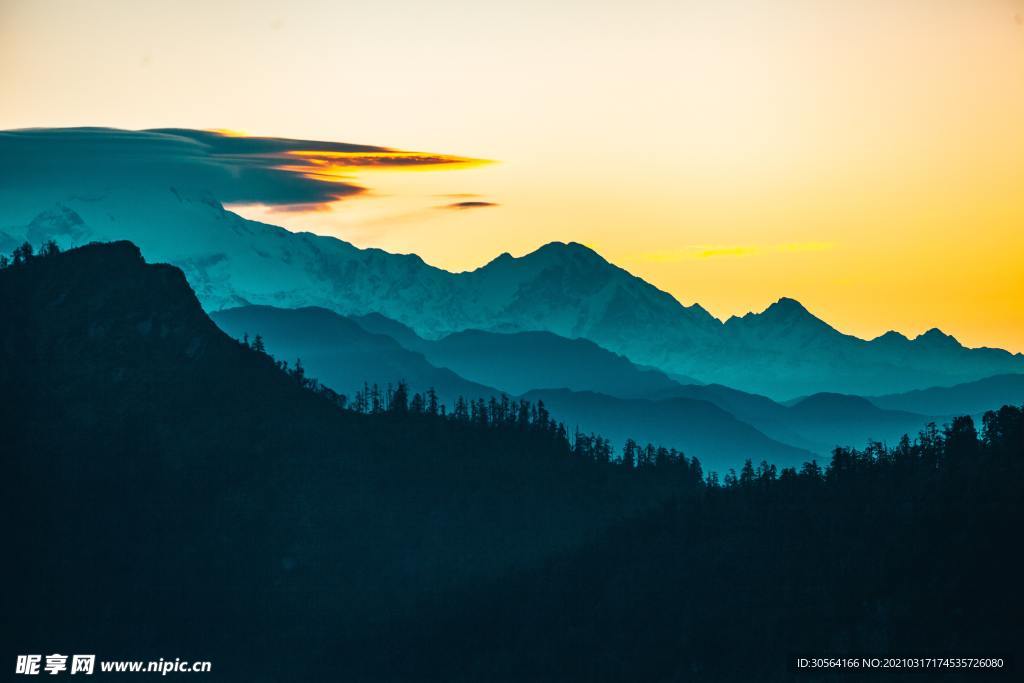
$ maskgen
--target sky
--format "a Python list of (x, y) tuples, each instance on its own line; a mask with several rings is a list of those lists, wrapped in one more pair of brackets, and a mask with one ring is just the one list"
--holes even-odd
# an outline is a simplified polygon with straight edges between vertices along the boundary
[[(340, 142), (432, 155), (461, 163), (337, 163), (320, 155), (321, 171), (352, 190), (326, 200), (287, 206), (241, 195), (231, 205), (245, 216), (398, 252), (416, 252), (429, 263), (452, 270), (474, 269), (506, 251), (518, 256), (552, 240), (579, 241), (688, 304), (697, 302), (721, 318), (763, 308), (783, 295), (797, 299), (836, 328), (868, 339), (892, 328), (911, 336), (937, 326), (969, 345), (1024, 350), (1024, 0), (588, 0), (493, 2), (462, 0), (352, 2), (317, 0), (281, 2), (0, 0), (0, 129), (70, 126), (221, 129), (257, 136)], [(308, 173), (310, 160), (300, 158), (294, 173)]]

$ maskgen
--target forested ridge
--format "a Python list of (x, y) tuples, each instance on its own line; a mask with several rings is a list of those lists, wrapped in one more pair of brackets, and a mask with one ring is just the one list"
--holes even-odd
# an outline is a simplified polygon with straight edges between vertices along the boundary
[(671, 449), (630, 443), (618, 453), (599, 435), (570, 434), (537, 403), (475, 398), (444, 408), (427, 395), (369, 387), (349, 400), (306, 376), (301, 363), (273, 360), (256, 337), (241, 344), (223, 334), (207, 319), (178, 269), (145, 264), (132, 244), (117, 243), (37, 256), (23, 249), (0, 274), (0, 382), (8, 408), (1, 415), (11, 583), (9, 653), (95, 650), (110, 658), (184, 657), (213, 660), (218, 680), (513, 681), (786, 680), (791, 654), (920, 653), (1016, 656), (1021, 650), (1023, 608), (1019, 541), (1024, 515), (1024, 408), (1009, 406), (985, 415), (981, 425), (964, 416), (896, 444), (837, 449), (829, 462), (779, 469), (754, 457), (736, 472), (703, 472), (699, 462)]
[[(442, 617), (433, 627), (409, 626), (433, 634), (425, 641), (405, 632), (376, 637), (408, 644), (408, 672), (445, 670), (445, 680), (551, 680), (625, 681), (640, 680), (844, 680), (842, 675), (795, 674), (788, 669), (792, 657), (861, 655), (1005, 657), (1011, 667), (1019, 667), (1023, 632), (1020, 619), (1024, 605), (1019, 544), (1024, 512), (1024, 408), (1009, 406), (986, 414), (980, 435), (969, 417), (959, 418), (942, 430), (931, 429), (892, 448), (873, 443), (864, 449), (837, 449), (826, 468), (810, 462), (798, 470), (748, 466), (720, 486), (710, 482), (681, 493), (652, 513), (621, 523), (583, 550), (551, 561), (543, 568), (437, 608)], [(975, 680), (979, 673), (931, 674), (923, 678)], [(857, 673), (849, 680), (874, 680), (871, 674)], [(881, 680), (900, 680), (890, 672)]]

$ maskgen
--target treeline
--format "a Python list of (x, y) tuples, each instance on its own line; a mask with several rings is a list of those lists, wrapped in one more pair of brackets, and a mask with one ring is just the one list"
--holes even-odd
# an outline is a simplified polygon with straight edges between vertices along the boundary
[[(575, 429), (570, 436), (565, 424), (554, 419), (542, 401), (532, 402), (503, 395), (497, 397), (469, 399), (459, 396), (450, 410), (432, 387), (421, 393), (411, 393), (405, 381), (386, 385), (364, 383), (351, 400), (307, 375), (300, 358), (292, 364), (272, 357), (259, 333), (251, 340), (246, 333), (240, 344), (266, 357), (301, 386), (321, 396), (340, 409), (351, 413), (398, 417), (419, 416), (487, 429), (524, 431), (548, 436), (557, 451), (585, 460), (629, 470), (655, 468), (672, 472), (689, 484), (709, 490), (759, 490), (778, 482), (784, 487), (831, 482), (841, 479), (879, 476), (893, 480), (970, 460), (982, 450), (1012, 442), (1014, 419), (1021, 409), (1010, 406), (984, 414), (981, 434), (970, 416), (957, 417), (943, 427), (930, 422), (914, 439), (905, 434), (894, 447), (875, 441), (862, 448), (848, 446), (835, 448), (825, 468), (814, 459), (798, 467), (779, 467), (762, 459), (757, 465), (748, 457), (738, 472), (731, 468), (721, 476), (715, 470), (705, 473), (698, 457), (689, 457), (675, 448), (640, 443), (629, 437), (618, 454), (607, 438)], [(1018, 435), (1018, 445), (1024, 444)]]
[[(584, 433), (577, 428), (570, 434), (565, 425), (553, 417), (542, 400), (534, 402), (523, 399), (514, 399), (503, 393), (497, 397), (469, 399), (459, 395), (450, 409), (439, 397), (434, 388), (412, 393), (404, 380), (383, 387), (365, 382), (351, 398), (328, 387), (307, 374), (300, 357), (292, 364), (275, 358), (268, 352), (262, 336), (257, 333), (251, 340), (247, 332), (240, 341), (241, 345), (270, 359), (274, 365), (301, 386), (321, 396), (343, 411), (359, 414), (397, 417), (420, 416), (483, 429), (514, 430), (546, 436), (559, 452), (585, 460), (608, 465), (616, 465), (628, 470), (656, 467), (676, 470), (694, 483), (704, 482), (703, 469), (698, 457), (688, 457), (678, 450), (648, 443), (644, 446), (633, 439), (628, 439), (618, 454), (608, 439), (594, 433)], [(717, 474), (711, 473), (708, 482), (717, 486)]]
[[(727, 475), (722, 483), (684, 489), (656, 511), (625, 521), (578, 553), (552, 560), (543, 568), (433, 606), (434, 622), (416, 621), (367, 634), (364, 652), (377, 654), (353, 679), (384, 680), (382, 669), (398, 680), (412, 672), (431, 671), (430, 681), (723, 681), (848, 680), (841, 675), (794, 674), (791, 664), (795, 656), (999, 657), (1007, 664), (998, 680), (1007, 680), (1024, 665), (1019, 621), (1024, 605), (1018, 546), (1024, 511), (1024, 406), (1006, 406), (985, 414), (979, 428), (970, 417), (958, 417), (942, 429), (932, 426), (890, 448), (874, 442), (862, 449), (837, 448), (825, 468), (812, 461), (797, 469), (745, 464), (740, 473)], [(944, 672), (943, 680), (973, 679), (973, 672)]]
[(42, 244), (38, 251), (34, 249), (30, 242), (26, 241), (22, 244), (14, 249), (9, 257), (0, 253), (0, 269), (6, 268), (12, 266), (18, 266), (29, 262), (37, 258), (42, 258), (54, 256), (60, 253), (60, 249), (57, 243), (53, 240), (48, 240)]

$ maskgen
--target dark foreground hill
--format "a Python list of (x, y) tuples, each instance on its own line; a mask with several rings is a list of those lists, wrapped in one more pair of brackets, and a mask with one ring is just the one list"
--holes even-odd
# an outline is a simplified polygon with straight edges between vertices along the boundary
[[(432, 627), (417, 621), (373, 637), (405, 645), (388, 650), (410, 672), (430, 670), (446, 681), (812, 681), (1017, 680), (1024, 655), (1019, 617), (1024, 605), (1018, 542), (1024, 511), (1024, 408), (1008, 406), (985, 415), (980, 435), (970, 417), (957, 418), (942, 431), (927, 431), (892, 448), (836, 449), (826, 469), (813, 464), (777, 472), (773, 466), (747, 467), (735, 478), (682, 495), (649, 516), (622, 524), (583, 551), (571, 554), (468, 599), (438, 605)], [(852, 654), (883, 658), (957, 656), (1003, 662), (1001, 670), (924, 670), (907, 671), (794, 672), (794, 657), (840, 657)], [(418, 640), (415, 633), (432, 633), (430, 639)]]
[(145, 265), (134, 246), (119, 242), (36, 259), (0, 270), (0, 373), (5, 563), (3, 658), (29, 653), (96, 653), (99, 659), (210, 659), (215, 681), (715, 681), (844, 680), (788, 673), (793, 653), (1000, 657), (1019, 668), (1024, 597), (1017, 544), (1024, 517), (1024, 408), (1007, 407), (985, 415), (980, 435), (969, 417), (890, 449), (836, 450), (827, 468), (744, 467), (738, 474), (698, 484), (699, 467), (652, 448), (627, 467), (575, 455), (541, 406), (476, 404), (445, 419), (392, 396), (390, 411), (368, 415), (340, 410), (332, 395), (220, 332), (203, 313), (178, 269)]
[(521, 570), (579, 546), (612, 523), (668, 497), (680, 485), (669, 476), (642, 476), (572, 457), (563, 435), (535, 411), (513, 425), (487, 427), (428, 414), (354, 414), (302, 386), (269, 357), (228, 338), (203, 312), (178, 268), (146, 264), (129, 242), (89, 246), (0, 270), (0, 389), (3, 395), (4, 511), (8, 592), (5, 621), (18, 629), (3, 641), (10, 654), (70, 650), (114, 658), (214, 659), (221, 680), (322, 680), (339, 662), (359, 655), (347, 649), (356, 632), (415, 612), (417, 603)]

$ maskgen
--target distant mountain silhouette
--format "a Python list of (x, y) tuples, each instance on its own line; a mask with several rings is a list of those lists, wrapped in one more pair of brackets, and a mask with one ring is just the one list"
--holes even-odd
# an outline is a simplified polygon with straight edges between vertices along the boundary
[(94, 240), (132, 239), (149, 258), (181, 266), (208, 311), (255, 303), (283, 307), (324, 307), (346, 315), (383, 314), (432, 339), (468, 329), (501, 332), (547, 331), (568, 338), (585, 338), (640, 365), (780, 399), (826, 391), (863, 395), (876, 395), (971, 381), (996, 374), (1024, 372), (1024, 356), (995, 349), (968, 349), (936, 330), (912, 340), (890, 333), (870, 342), (840, 333), (788, 298), (762, 311), (720, 322), (698, 305), (687, 306), (579, 244), (553, 242), (519, 258), (504, 254), (477, 270), (454, 274), (425, 264), (419, 257), (358, 248), (337, 239), (289, 231), (239, 218), (208, 196), (142, 186), (119, 187), (97, 196), (77, 197), (72, 189), (48, 188), (36, 195), (3, 196), (0, 243), (10, 244), (54, 238), (64, 247)]
[(675, 447), (690, 456), (697, 456), (707, 468), (722, 471), (740, 466), (745, 458), (765, 458), (782, 466), (792, 466), (813, 458), (813, 453), (774, 440), (711, 402), (684, 398), (656, 400), (617, 398), (592, 392), (577, 392), (561, 389), (532, 391), (523, 395), (530, 401), (540, 400), (572, 430), (578, 425), (583, 431), (597, 431), (618, 444), (635, 435), (640, 435), (644, 440)]
[(372, 312), (367, 314), (347, 316), (369, 332), (390, 337), (404, 347), (413, 351), (422, 352), (429, 343), (421, 337), (410, 327), (376, 312)]
[[(404, 326), (377, 314), (358, 318), (358, 323), (321, 308), (281, 309), (263, 306), (250, 306), (212, 313), (211, 318), (226, 332), (235, 338), (260, 333), (269, 351), (286, 359), (300, 359), (307, 370), (327, 385), (349, 396), (366, 381), (384, 386), (405, 379), (416, 392), (433, 387), (451, 405), (457, 396), (485, 398), (503, 393), (546, 401), (557, 419), (610, 438), (617, 453), (627, 438), (678, 448), (709, 461), (709, 466), (738, 467), (744, 458), (756, 452), (790, 463), (810, 454), (774, 441), (708, 402), (683, 399), (653, 402), (644, 397), (677, 394), (685, 389), (659, 372), (637, 368), (626, 359), (585, 340), (568, 340), (549, 333), (495, 333), (472, 331), (454, 334), (436, 341), (424, 340)], [(397, 335), (418, 352), (403, 348), (390, 336), (361, 329), (360, 325)]]
[[(412, 329), (377, 313), (354, 319), (371, 330), (400, 338), (403, 345), (420, 350), (432, 363), (455, 370), (462, 376), (519, 394), (542, 388), (563, 388), (579, 392), (594, 392), (620, 398), (664, 399), (669, 398), (689, 398), (714, 404), (778, 442), (827, 455), (835, 445), (849, 443), (864, 444), (870, 439), (890, 441), (923, 428), (933, 415), (951, 415), (967, 412), (960, 410), (914, 414), (910, 411), (882, 410), (854, 397), (820, 395), (807, 400), (801, 407), (789, 407), (766, 397), (715, 384), (707, 385), (684, 384), (684, 380), (670, 380), (662, 373), (647, 371), (584, 340), (566, 340), (547, 333), (517, 333), (505, 334), (465, 331), (434, 341), (421, 339)], [(583, 421), (598, 431), (612, 436), (631, 432), (617, 412), (610, 411)], [(809, 315), (798, 303), (788, 300), (775, 307), (773, 315), (801, 318)], [(655, 441), (663, 440), (665, 431), (657, 429), (649, 439)], [(1013, 402), (1010, 394), (1005, 401), (989, 402), (988, 408)], [(735, 453), (734, 445), (724, 444), (719, 452)], [(580, 407), (573, 407), (569, 414), (580, 415)], [(631, 434), (648, 438), (642, 429)], [(663, 443), (682, 446), (677, 442), (667, 440)], [(1024, 375), (1010, 375), (1019, 378), (1024, 383)]]
[(742, 389), (781, 398), (825, 392), (867, 395), (882, 392), (878, 387), (920, 387), (941, 384), (951, 384), (1001, 372), (1024, 372), (1024, 356), (996, 349), (966, 349), (950, 336), (933, 329), (913, 340), (893, 332), (869, 341), (841, 333), (817, 318), (795, 300), (783, 298), (763, 311), (729, 319), (724, 323), (725, 339), (719, 348), (711, 351), (704, 361), (721, 368), (715, 381)]
[[(652, 396), (651, 398), (668, 398), (679, 397), (711, 402), (774, 439), (800, 448), (821, 453), (826, 452), (830, 448), (830, 444), (820, 442), (802, 433), (801, 421), (790, 408), (762, 395), (745, 392), (718, 384), (707, 385), (680, 385), (661, 395)], [(863, 439), (852, 442), (861, 443)]]
[[(878, 408), (860, 397), (823, 394), (807, 398), (791, 407), (761, 396), (718, 385), (686, 385), (670, 379), (661, 372), (642, 369), (586, 340), (568, 340), (549, 333), (502, 333), (466, 331), (435, 340), (424, 340), (408, 327), (376, 313), (352, 319), (369, 330), (363, 336), (352, 330), (352, 322), (323, 309), (284, 310), (267, 307), (246, 307), (212, 314), (213, 319), (235, 338), (262, 329), (269, 349), (289, 358), (300, 357), (312, 373), (337, 390), (349, 392), (364, 381), (383, 385), (405, 379), (418, 390), (432, 385), (449, 400), (460, 394), (488, 396), (503, 393), (541, 397), (540, 389), (567, 389), (550, 402), (558, 418), (611, 438), (617, 449), (627, 437), (677, 447), (705, 458), (714, 451), (718, 468), (734, 467), (754, 449), (748, 427), (775, 442), (761, 450), (779, 454), (781, 462), (813, 452), (824, 458), (836, 444), (864, 444), (870, 439), (893, 442), (905, 433), (915, 433), (936, 417)], [(733, 421), (705, 420), (709, 402), (745, 425), (739, 432)], [(650, 412), (650, 400), (659, 401), (658, 411)], [(664, 405), (663, 399), (694, 399)], [(400, 338), (405, 349), (399, 350), (391, 335)], [(781, 444), (794, 450), (774, 451)], [(642, 399), (622, 402), (613, 399)]]
[(645, 398), (655, 394), (670, 391), (679, 384), (660, 371), (640, 368), (623, 356), (608, 351), (586, 339), (566, 339), (549, 332), (526, 332), (503, 334), (470, 330), (452, 334), (431, 343), (425, 351), (431, 362), (453, 369), (461, 374), (504, 387), (515, 393), (523, 393), (532, 389), (563, 388), (598, 392), (625, 398)]
[(998, 375), (967, 383), (946, 387), (934, 387), (897, 394), (866, 397), (874, 404), (885, 409), (910, 411), (928, 414), (949, 416), (963, 414), (978, 415), (988, 410), (993, 410), (1003, 405), (1016, 405), (1024, 403), (1024, 374), (1005, 374)]
[(434, 364), (449, 368), (462, 375), (516, 394), (543, 388), (565, 388), (603, 393), (624, 398), (646, 398), (675, 391), (683, 379), (670, 379), (666, 374), (654, 369), (637, 366), (621, 355), (610, 352), (586, 339), (569, 339), (547, 332), (499, 333), (471, 330), (451, 334), (436, 340), (424, 340), (408, 327), (376, 313), (352, 318), (369, 331), (387, 335), (407, 348), (420, 351)]
[(444, 402), (452, 406), (458, 397), (488, 397), (500, 394), (500, 390), (467, 380), (448, 369), (434, 366), (420, 353), (406, 349), (389, 336), (371, 333), (355, 322), (326, 309), (314, 307), (295, 309), (284, 309), (267, 306), (249, 306), (213, 312), (211, 317), (221, 329), (237, 339), (260, 334), (269, 352), (290, 362), (300, 359), (306, 368), (323, 383), (350, 397), (366, 383), (384, 386), (404, 380), (412, 391), (424, 392), (432, 387)]
[(820, 393), (799, 400), (790, 407), (790, 413), (799, 424), (800, 434), (830, 448), (850, 443), (864, 444), (868, 439), (894, 444), (903, 434), (913, 434), (923, 429), (927, 423), (935, 418), (904, 411), (882, 409), (863, 397), (830, 393)]
[(733, 316), (726, 321), (725, 326), (737, 341), (749, 340), (757, 344), (776, 344), (781, 342), (785, 344), (801, 341), (812, 344), (825, 339), (831, 339), (842, 336), (826, 323), (812, 315), (804, 306), (794, 299), (783, 297), (760, 313), (751, 313), (741, 316)]

